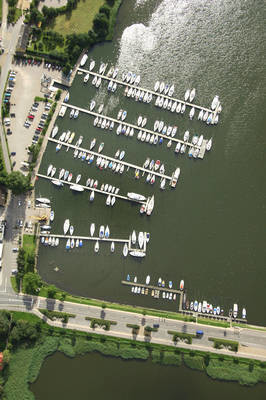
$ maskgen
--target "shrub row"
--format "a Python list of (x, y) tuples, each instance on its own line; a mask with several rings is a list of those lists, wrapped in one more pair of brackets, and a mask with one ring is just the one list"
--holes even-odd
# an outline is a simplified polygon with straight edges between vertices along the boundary
[(197, 337), (193, 334), (179, 332), (173, 331), (168, 331), (168, 335), (169, 334), (173, 336), (173, 341), (175, 342), (179, 340), (182, 340), (189, 344), (192, 344), (192, 339)]
[(216, 338), (210, 337), (209, 336), (208, 340), (213, 342), (214, 344), (214, 348), (220, 349), (224, 347), (229, 349), (229, 350), (237, 352), (239, 347), (239, 342), (230, 340)]
[(46, 309), (39, 309), (40, 312), (44, 315), (51, 320), (59, 319), (62, 320), (63, 323), (68, 323), (69, 319), (70, 318), (74, 318), (77, 316), (74, 314), (68, 313), (55, 311), (51, 311)]
[(112, 325), (116, 325), (117, 323), (116, 321), (101, 319), (93, 318), (89, 317), (85, 317), (85, 319), (91, 321), (90, 326), (92, 328), (97, 328), (98, 326), (102, 327), (106, 330), (110, 330), (110, 326)]

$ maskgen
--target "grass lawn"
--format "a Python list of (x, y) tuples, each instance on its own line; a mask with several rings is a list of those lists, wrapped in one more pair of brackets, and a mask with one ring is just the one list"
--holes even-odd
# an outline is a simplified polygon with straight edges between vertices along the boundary
[(73, 10), (70, 16), (66, 15), (60, 15), (56, 17), (54, 25), (52, 28), (55, 31), (63, 35), (75, 33), (79, 34), (80, 33), (86, 33), (92, 28), (92, 24), (93, 20), (99, 9), (105, 2), (104, 0), (80, 0), (78, 4), (76, 9)]
[(31, 254), (35, 253), (36, 243), (36, 237), (35, 239), (34, 235), (30, 235), (24, 234), (23, 237), (23, 248), (27, 254)]

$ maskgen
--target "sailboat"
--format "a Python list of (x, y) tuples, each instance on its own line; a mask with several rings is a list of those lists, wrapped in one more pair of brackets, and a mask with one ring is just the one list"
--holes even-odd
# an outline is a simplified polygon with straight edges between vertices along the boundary
[(92, 238), (94, 236), (95, 228), (95, 224), (93, 223), (91, 223), (90, 228), (90, 234)]

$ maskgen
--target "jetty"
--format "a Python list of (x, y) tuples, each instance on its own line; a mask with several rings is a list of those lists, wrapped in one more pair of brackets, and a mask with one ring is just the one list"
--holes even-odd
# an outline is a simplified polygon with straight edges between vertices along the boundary
[[(129, 198), (129, 197), (118, 194), (112, 193), (102, 190), (92, 187), (93, 188), (89, 187), (83, 185), (77, 184), (74, 182), (70, 182), (57, 178), (41, 174), (38, 173), (36, 176), (42, 178), (52, 181), (52, 180), (57, 181), (70, 186), (74, 185), (82, 188), (91, 192), (93, 191), (104, 195), (107, 197), (108, 196), (115, 197), (123, 200), (127, 200), (128, 201), (146, 205), (150, 200), (149, 196), (145, 201), (141, 200), (133, 199)], [(79, 193), (83, 193), (80, 191), (81, 192), (76, 191), (74, 192)]]
[(103, 237), (103, 238), (91, 236), (86, 237), (88, 236), (72, 235), (54, 234), (46, 233), (44, 234), (40, 233), (40, 237), (41, 236), (63, 239), (70, 239), (88, 241), (93, 241), (106, 242), (125, 243), (129, 244), (130, 239), (124, 239), (110, 238)]
[(59, 143), (74, 150), (78, 149), (78, 150), (95, 156), (99, 156), (110, 161), (118, 163), (123, 165), (126, 167), (131, 168), (136, 170), (137, 169), (144, 172), (145, 173), (152, 173), (152, 174), (161, 178), (165, 178), (165, 179), (170, 181), (172, 180), (172, 176), (170, 176), (160, 173), (159, 170), (155, 171), (154, 169), (151, 170), (125, 161), (118, 158), (113, 157), (105, 155), (101, 153), (74, 145), (52, 138), (48, 138), (49, 141), (52, 142), (59, 144)]
[(89, 74), (90, 75), (99, 77), (108, 81), (110, 81), (114, 82), (118, 85), (127, 86), (127, 87), (131, 87), (134, 89), (142, 91), (147, 92), (152, 95), (161, 97), (165, 99), (172, 100), (173, 102), (177, 102), (196, 109), (206, 111), (213, 114), (213, 113), (217, 114), (220, 102), (218, 104), (215, 111), (210, 109), (210, 108), (205, 107), (192, 103), (188, 102), (184, 100), (175, 98), (167, 95), (163, 93), (160, 93), (150, 89), (144, 88), (141, 87), (115, 78), (109, 77), (106, 75), (100, 74), (96, 72), (90, 71), (80, 67), (76, 70), (85, 74)]
[[(149, 133), (152, 135), (157, 135), (158, 137), (162, 137), (163, 139), (170, 140), (175, 143), (180, 143), (192, 148), (202, 149), (200, 148), (204, 146), (199, 146), (196, 144), (194, 145), (193, 143), (184, 141), (184, 140), (169, 136), (166, 135), (137, 125), (126, 122), (125, 120), (123, 121), (96, 112), (76, 106), (72, 105), (68, 103), (62, 102), (62, 106), (66, 106), (68, 108), (76, 110), (87, 114), (92, 115), (95, 117), (105, 118), (107, 120), (112, 121), (115, 123), (123, 125), (127, 127), (133, 128), (135, 130), (139, 130), (143, 132)], [(204, 148), (205, 150), (205, 145)]]

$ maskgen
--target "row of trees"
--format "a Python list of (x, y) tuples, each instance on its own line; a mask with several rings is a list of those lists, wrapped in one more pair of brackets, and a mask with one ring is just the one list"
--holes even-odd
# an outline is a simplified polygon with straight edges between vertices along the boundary
[(7, 22), (10, 23), (14, 22), (16, 17), (16, 8), (18, 0), (8, 0), (8, 9)]

